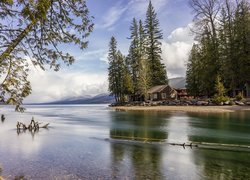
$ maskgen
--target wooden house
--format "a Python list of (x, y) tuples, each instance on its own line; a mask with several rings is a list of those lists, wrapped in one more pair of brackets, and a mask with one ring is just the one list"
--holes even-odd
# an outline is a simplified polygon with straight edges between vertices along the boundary
[(149, 100), (157, 101), (166, 100), (177, 99), (177, 91), (168, 85), (158, 85), (153, 87), (148, 90)]
[(177, 98), (180, 99), (187, 99), (189, 98), (186, 87), (186, 78), (180, 77), (176, 78), (173, 78), (169, 80), (169, 85), (174, 89), (177, 91)]
[(177, 92), (177, 98), (180, 99), (187, 99), (191, 97), (188, 96), (187, 89), (185, 88), (178, 88), (180, 89), (175, 89)]

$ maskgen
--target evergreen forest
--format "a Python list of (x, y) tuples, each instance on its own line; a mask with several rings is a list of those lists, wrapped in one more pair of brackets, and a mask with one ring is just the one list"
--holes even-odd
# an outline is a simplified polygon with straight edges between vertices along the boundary
[[(193, 0), (189, 3), (193, 9), (194, 15), (194, 29), (192, 30), (196, 36), (196, 42), (193, 46), (187, 63), (187, 70), (186, 74), (187, 82), (187, 88), (190, 95), (199, 96), (213, 97), (218, 95), (223, 96), (227, 95), (233, 97), (244, 91), (246, 83), (250, 80), (250, 6), (249, 1), (245, 0), (234, 1), (234, 0)], [(221, 89), (217, 87), (221, 85)]]
[[(193, 11), (194, 16), (193, 21), (193, 28), (189, 30), (195, 37), (195, 42), (191, 50), (187, 61), (186, 80), (186, 87), (189, 96), (198, 97), (219, 98), (219, 102), (228, 100), (228, 96), (233, 97), (239, 95), (243, 97), (246, 84), (250, 79), (250, 3), (246, 0), (190, 0), (189, 4)], [(163, 35), (157, 15), (151, 1), (149, 3), (144, 24), (141, 20), (133, 19), (130, 28), (130, 45), (128, 55), (124, 56), (117, 48), (117, 40), (112, 36), (109, 46), (109, 90), (115, 97), (117, 102), (123, 102), (130, 97), (130, 100), (137, 100), (138, 94), (147, 100), (147, 91), (152, 86), (168, 84), (168, 80), (166, 68), (162, 61), (161, 52), (161, 40), (163, 40)]]
[(163, 38), (163, 34), (160, 28), (159, 21), (157, 18), (157, 14), (150, 0), (146, 14), (145, 22), (143, 24), (142, 20), (137, 21), (136, 18), (133, 19), (130, 28), (130, 36), (129, 38), (131, 41), (128, 54), (129, 55), (125, 56), (117, 49), (117, 42), (115, 38), (116, 37), (112, 37), (109, 44), (109, 55), (108, 53), (109, 66), (108, 70), (109, 72), (108, 76), (109, 82), (109, 90), (116, 100), (116, 102), (123, 102), (129, 98), (127, 97), (133, 98), (129, 100), (137, 100), (136, 98), (140, 97), (147, 98), (147, 93), (148, 89), (152, 86), (160, 85), (168, 83), (166, 68), (162, 61), (161, 52), (162, 54), (161, 45), (161, 41)]

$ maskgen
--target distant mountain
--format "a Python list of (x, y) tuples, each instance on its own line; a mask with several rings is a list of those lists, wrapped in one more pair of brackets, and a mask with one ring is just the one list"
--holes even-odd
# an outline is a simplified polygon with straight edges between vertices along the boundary
[(174, 88), (177, 89), (185, 89), (186, 87), (186, 78), (182, 77), (179, 77), (175, 78), (169, 79), (169, 85)]
[(100, 94), (93, 97), (91, 96), (75, 97), (67, 98), (62, 100), (46, 103), (44, 104), (102, 104), (111, 103), (115, 102), (115, 101), (114, 97), (109, 95), (110, 94), (104, 93), (102, 94)]

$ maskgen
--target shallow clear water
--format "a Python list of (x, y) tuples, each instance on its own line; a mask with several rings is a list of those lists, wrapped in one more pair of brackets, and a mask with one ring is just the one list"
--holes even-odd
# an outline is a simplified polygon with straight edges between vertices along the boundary
[[(0, 175), (8, 179), (12, 179), (23, 176), (27, 179), (250, 179), (250, 149), (245, 146), (250, 146), (250, 112), (214, 114), (147, 112), (117, 112), (110, 109), (105, 105), (77, 105), (33, 106), (29, 105), (23, 114), (13, 112), (13, 107), (0, 107), (0, 114), (5, 114), (6, 120), (0, 123), (0, 166), (2, 170)], [(39, 122), (50, 123), (49, 129), (42, 129), (35, 133), (25, 132), (17, 133), (15, 127), (17, 120), (29, 124), (32, 116)], [(212, 144), (191, 147), (174, 146), (167, 143), (191, 143), (203, 142)], [(229, 144), (226, 149), (219, 144)]]

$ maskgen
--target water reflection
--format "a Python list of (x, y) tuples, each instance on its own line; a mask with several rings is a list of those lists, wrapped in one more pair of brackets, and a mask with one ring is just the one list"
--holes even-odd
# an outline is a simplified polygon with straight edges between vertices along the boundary
[(171, 117), (167, 120), (169, 121), (168, 124), (167, 128), (168, 136), (168, 142), (171, 143), (187, 143), (189, 140), (188, 136), (189, 134), (189, 117), (188, 117), (184, 114), (180, 114), (177, 116)]
[[(220, 144), (249, 145), (250, 141), (249, 133), (250, 121), (250, 115), (245, 112), (240, 112), (236, 113), (208, 114), (199, 114), (189, 113), (188, 116), (191, 117), (189, 122), (190, 130), (189, 137), (188, 137), (190, 141), (201, 142), (216, 143)], [(233, 151), (232, 149), (224, 150), (220, 148), (215, 150), (211, 149), (199, 149), (194, 150), (195, 157), (193, 156), (194, 163), (199, 173), (205, 179), (248, 179), (250, 175), (250, 153), (242, 151)]]
[(166, 140), (168, 136), (167, 132), (164, 128), (167, 124), (167, 120), (170, 116), (169, 114), (141, 112), (132, 112), (126, 113), (122, 112), (110, 113), (111, 121), (110, 134), (110, 138), (115, 139), (127, 140), (131, 140), (131, 141), (120, 143), (114, 142), (110, 144), (111, 147), (112, 175), (113, 178), (123, 177), (125, 173), (130, 176), (127, 178), (140, 179), (160, 179), (164, 175), (161, 171), (161, 163), (162, 155), (161, 148), (157, 145), (136, 143), (136, 144), (131, 142), (138, 141), (157, 142)]
[[(199, 177), (196, 172), (196, 166), (194, 163), (194, 152), (191, 146), (185, 148), (185, 146), (181, 147), (175, 146), (168, 147), (170, 146), (168, 146), (164, 155), (162, 165), (168, 173), (173, 175), (174, 176), (179, 177), (176, 179), (199, 179)], [(166, 127), (168, 134), (168, 138), (167, 142), (170, 143), (180, 143), (180, 144), (184, 143), (189, 144), (190, 140), (189, 141), (190, 127), (189, 122), (191, 119), (185, 114), (187, 113), (175, 113), (175, 116), (168, 118), (168, 126)]]
[(21, 129), (16, 129), (17, 134), (18, 136), (22, 134), (26, 134), (26, 133), (31, 135), (33, 141), (35, 136), (39, 131), (40, 130), (35, 130)]
[(167, 121), (166, 119), (171, 116), (168, 114), (140, 112), (127, 112), (129, 113), (123, 112), (119, 112), (113, 113), (113, 111), (110, 115), (111, 121), (110, 133), (110, 137), (114, 139), (132, 140), (141, 141), (146, 141), (150, 142), (154, 141), (158, 142), (159, 141), (163, 141), (167, 139), (167, 132), (163, 127), (167, 126)]
[[(24, 174), (26, 179), (184, 179), (249, 179), (250, 175), (250, 152), (230, 151), (205, 149), (199, 148), (188, 148), (184, 149), (179, 146), (166, 145), (166, 143), (150, 142), (151, 141), (158, 141), (182, 143), (192, 141), (199, 141), (209, 142), (213, 140), (220, 141), (224, 143), (230, 140), (237, 144), (237, 139), (245, 144), (250, 144), (249, 128), (250, 126), (249, 113), (242, 114), (206, 115), (179, 113), (170, 114), (155, 112), (115, 112), (104, 107), (69, 106), (47, 107), (34, 106), (29, 112), (21, 114), (17, 114), (5, 110), (6, 120), (0, 127), (0, 160), (5, 169), (1, 176), (14, 178), (16, 176)], [(15, 125), (17, 120), (29, 124), (30, 118), (35, 114), (40, 121), (51, 123), (52, 127), (49, 131), (41, 129), (38, 133), (33, 134), (28, 131), (16, 133)], [(110, 141), (104, 141), (104, 139), (113, 139)], [(50, 116), (55, 114), (59, 117)]]
[(200, 149), (195, 151), (195, 155), (194, 157), (195, 163), (198, 169), (200, 174), (202, 175), (204, 179), (249, 179), (250, 175), (250, 153), (248, 152), (242, 152), (226, 151), (210, 150)]
[(161, 149), (159, 146), (155, 146), (148, 144), (142, 144), (138, 145), (113, 143), (110, 144), (111, 148), (111, 154), (112, 174), (112, 178), (118, 178), (124, 177), (125, 174), (129, 179), (162, 179), (164, 173), (162, 171), (161, 164), (162, 154)]
[(218, 143), (231, 144), (250, 145), (249, 127), (250, 129), (250, 117), (248, 113), (244, 112), (238, 112), (237, 113), (233, 113), (211, 114), (199, 114), (189, 113), (188, 116), (192, 118), (189, 122), (190, 129), (189, 138), (190, 141), (199, 142), (205, 142)]
[(158, 179), (161, 177), (162, 177), (161, 167), (161, 163), (162, 155), (160, 148), (156, 146), (147, 146), (147, 145), (142, 148), (136, 147), (138, 146), (133, 146), (131, 157), (132, 158), (133, 166), (134, 171), (135, 179)]

